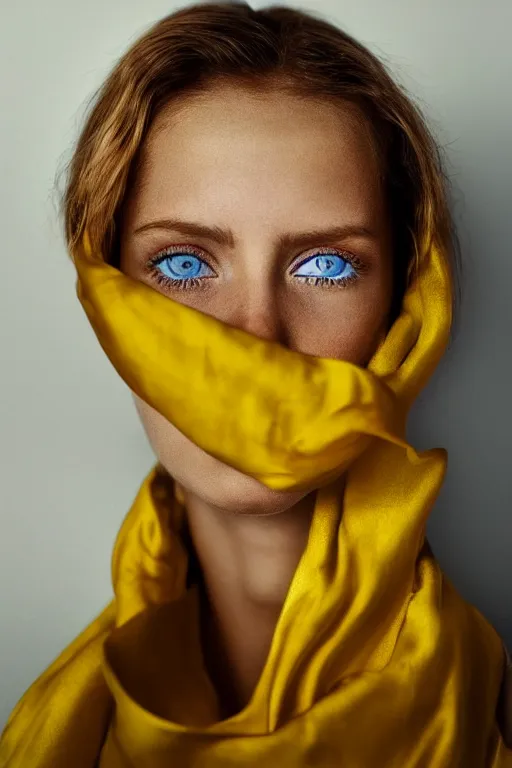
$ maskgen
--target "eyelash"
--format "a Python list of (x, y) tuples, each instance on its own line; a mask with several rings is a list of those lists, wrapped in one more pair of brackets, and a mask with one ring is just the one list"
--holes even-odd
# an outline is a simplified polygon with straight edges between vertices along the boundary
[[(160, 263), (170, 256), (180, 253), (189, 253), (199, 258), (210, 266), (199, 249), (185, 244), (181, 245), (170, 246), (159, 252), (146, 262), (145, 269), (156, 282), (163, 285), (181, 290), (190, 290), (196, 288), (205, 288), (206, 278), (191, 278), (177, 279), (169, 278), (156, 268)], [(329, 277), (315, 276), (297, 276), (298, 279), (308, 285), (312, 284), (327, 288), (345, 288), (348, 284), (356, 282), (367, 268), (366, 264), (353, 254), (330, 247), (320, 247), (297, 266), (297, 270), (317, 255), (337, 255), (350, 265), (355, 273), (347, 277), (334, 279)]]

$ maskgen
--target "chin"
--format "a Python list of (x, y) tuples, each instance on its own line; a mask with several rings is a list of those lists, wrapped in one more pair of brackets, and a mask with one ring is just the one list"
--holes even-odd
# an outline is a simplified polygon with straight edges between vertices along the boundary
[(203, 502), (222, 511), (245, 515), (271, 515), (285, 512), (311, 491), (278, 491), (270, 489), (251, 476), (245, 474), (209, 454), (194, 443), (157, 411), (134, 395), (135, 404), (149, 442), (159, 461), (165, 469), (187, 494), (192, 494)]
[(160, 452), (158, 458), (166, 470), (182, 488), (186, 494), (191, 494), (203, 502), (224, 512), (245, 515), (270, 515), (282, 513), (291, 507), (308, 493), (303, 491), (296, 492), (276, 491), (267, 487), (254, 478), (222, 462), (191, 443), (186, 450), (181, 451), (179, 464), (164, 452)]

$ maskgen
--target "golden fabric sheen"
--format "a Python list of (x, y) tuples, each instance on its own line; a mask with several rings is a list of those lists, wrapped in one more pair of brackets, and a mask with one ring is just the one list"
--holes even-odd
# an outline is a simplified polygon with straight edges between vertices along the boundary
[[(445, 256), (427, 236), (419, 252), (419, 271), (404, 300), (402, 312), (365, 370), (348, 362), (301, 354), (229, 326), (126, 276), (92, 251), (87, 235), (74, 256), (79, 298), (102, 347), (127, 385), (206, 451), (276, 490), (318, 489), (308, 543), (290, 585), (262, 675), (248, 705), (236, 715), (219, 722), (216, 694), (203, 666), (199, 634), (198, 585), (187, 585), (188, 553), (182, 533), (187, 510), (156, 465), (146, 477), (118, 535), (111, 563), (115, 598), (32, 685), (12, 712), (0, 743), (0, 765), (18, 768), (219, 768), (254, 766), (265, 768), (339, 767), (350, 768), (506, 768), (512, 761), (496, 723), (496, 706), (505, 663), (500, 636), (476, 609), (464, 601), (440, 569), (425, 537), (425, 523), (445, 476), (447, 456), (443, 448), (418, 453), (404, 440), (407, 412), (446, 349), (451, 321), (451, 283)], [(344, 493), (338, 476), (347, 469)]]

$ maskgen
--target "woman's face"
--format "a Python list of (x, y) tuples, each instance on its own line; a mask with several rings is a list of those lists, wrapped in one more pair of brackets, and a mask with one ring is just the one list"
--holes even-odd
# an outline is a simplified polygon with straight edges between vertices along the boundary
[[(368, 125), (357, 107), (304, 100), (279, 93), (259, 93), (238, 87), (219, 87), (170, 107), (156, 118), (144, 145), (139, 173), (125, 203), (121, 231), (120, 270), (167, 296), (253, 334), (307, 354), (342, 359), (366, 366), (386, 330), (392, 295), (392, 252), (388, 217), (380, 181), (378, 160)], [(204, 452), (154, 409), (134, 394), (136, 406), (149, 440), (160, 462), (186, 491), (219, 508), (245, 514), (274, 514), (295, 505), (307, 492), (276, 492)], [(147, 262), (160, 253), (162, 257), (152, 274), (145, 269)]]

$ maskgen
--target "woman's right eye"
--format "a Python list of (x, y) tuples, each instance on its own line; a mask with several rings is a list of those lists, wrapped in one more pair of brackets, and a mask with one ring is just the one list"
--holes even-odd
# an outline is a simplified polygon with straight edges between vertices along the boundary
[(188, 288), (198, 284), (202, 278), (215, 276), (215, 273), (204, 260), (194, 253), (189, 253), (181, 249), (171, 253), (167, 252), (152, 259), (147, 263), (147, 268), (157, 282), (182, 289)]

